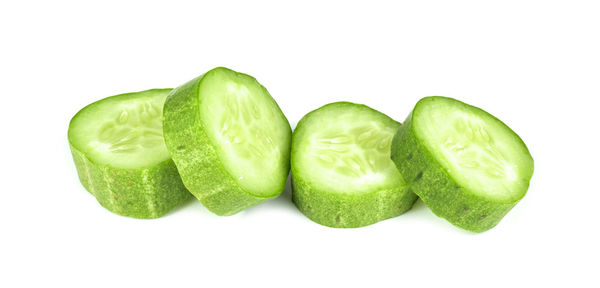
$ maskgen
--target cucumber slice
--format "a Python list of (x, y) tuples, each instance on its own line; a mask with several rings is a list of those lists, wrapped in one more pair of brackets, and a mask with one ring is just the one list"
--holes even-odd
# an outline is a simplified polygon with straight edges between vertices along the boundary
[(497, 118), (480, 109), (451, 98), (434, 96), (421, 99), (416, 105), (403, 126), (397, 132), (392, 143), (391, 154), (392, 159), (413, 190), (435, 214), (464, 229), (476, 232), (481, 232), (493, 228), (526, 193), (533, 173), (533, 160), (526, 146), (516, 133)]
[(289, 171), (289, 159), (291, 136), (290, 125), (277, 104), (264, 87), (251, 76), (220, 67), (212, 70), (175, 89), (166, 100), (163, 117), (165, 141), (186, 187), (200, 200), (207, 209), (218, 215), (231, 215), (271, 198), (277, 197), (283, 191)]
[(292, 171), (293, 201), (300, 211), (313, 221), (329, 227), (348, 228), (366, 226), (388, 218), (397, 216), (410, 209), (417, 198), (410, 190), (390, 159), (390, 148), (392, 137), (401, 124), (383, 114), (364, 105), (345, 102), (336, 102), (324, 106), (305, 115), (298, 124), (293, 134), (291, 161)]
[(81, 183), (97, 200), (102, 206), (116, 214), (138, 218), (156, 218), (165, 214), (190, 197), (181, 180), (174, 164), (163, 141), (161, 117), (163, 104), (171, 89), (155, 89), (140, 92), (123, 94), (109, 97), (86, 106), (73, 117), (69, 125), (68, 136), (71, 150)]

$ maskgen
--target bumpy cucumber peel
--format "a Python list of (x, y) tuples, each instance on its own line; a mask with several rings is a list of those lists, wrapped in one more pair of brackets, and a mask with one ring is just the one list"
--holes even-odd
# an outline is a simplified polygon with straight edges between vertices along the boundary
[(93, 103), (80, 110), (72, 119), (69, 126), (68, 139), (80, 181), (102, 206), (116, 214), (138, 218), (156, 218), (162, 216), (192, 196), (182, 183), (174, 163), (170, 158), (162, 139), (161, 116), (162, 104), (171, 89), (153, 89), (145, 91), (116, 95)]
[(264, 87), (251, 76), (224, 68), (218, 67), (194, 79), (175, 89), (169, 96), (165, 103), (163, 117), (163, 126), (165, 141), (186, 187), (209, 210), (218, 215), (232, 215), (246, 208), (278, 196), (283, 191), (289, 171), (289, 151), (291, 143), (291, 129), (287, 120), (276, 103)]
[(412, 189), (436, 215), (445, 219), (456, 226), (474, 232), (482, 232), (492, 228), (511, 210), (526, 193), (533, 170), (533, 160), (526, 146), (516, 133), (495, 117), (480, 109), (451, 98), (435, 96), (421, 99), (395, 135), (391, 147), (391, 158)]
[(310, 219), (322, 225), (339, 228), (350, 228), (366, 226), (401, 214), (410, 209), (418, 197), (410, 191), (389, 157), (391, 139), (401, 124), (381, 113), (364, 105), (345, 102), (336, 102), (324, 106), (309, 113), (302, 118), (293, 133), (291, 159), (292, 173), (293, 201), (299, 210)]

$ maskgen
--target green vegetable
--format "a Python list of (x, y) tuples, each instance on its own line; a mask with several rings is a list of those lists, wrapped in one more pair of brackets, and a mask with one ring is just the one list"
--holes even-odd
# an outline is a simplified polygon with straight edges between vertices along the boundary
[(435, 96), (421, 99), (416, 105), (403, 126), (398, 131), (393, 140), (391, 151), (392, 159), (413, 190), (435, 214), (464, 229), (476, 232), (481, 232), (493, 228), (525, 194), (533, 171), (533, 160), (526, 146), (516, 133), (495, 117), (480, 109), (451, 98)]
[(293, 201), (300, 211), (313, 221), (326, 226), (345, 228), (366, 226), (388, 218), (397, 216), (410, 209), (417, 198), (410, 190), (390, 159), (390, 148), (392, 137), (401, 124), (383, 114), (364, 105), (342, 102), (337, 102), (326, 105), (305, 115), (298, 124), (293, 134), (291, 161), (292, 165)]
[(93, 195), (102, 206), (117, 214), (138, 218), (155, 218), (163, 215), (190, 197), (181, 180), (174, 164), (170, 157), (163, 140), (161, 119), (163, 103), (171, 89), (155, 89), (140, 92), (117, 95), (93, 103), (80, 110), (72, 119), (69, 126), (68, 137), (72, 153), (81, 183)]
[(200, 200), (206, 208), (218, 215), (232, 215), (248, 207), (278, 196), (284, 188), (289, 171), (289, 159), (291, 136), (290, 125), (277, 104), (264, 87), (251, 76), (220, 67), (212, 70), (175, 89), (165, 102), (163, 120), (165, 141), (169, 150), (185, 184), (192, 194)]

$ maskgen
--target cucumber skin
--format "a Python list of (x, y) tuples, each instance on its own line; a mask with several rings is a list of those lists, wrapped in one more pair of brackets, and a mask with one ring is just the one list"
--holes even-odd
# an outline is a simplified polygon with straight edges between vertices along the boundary
[(191, 198), (191, 194), (187, 191), (182, 182), (173, 161), (169, 159), (150, 168), (142, 169), (123, 169), (112, 167), (108, 165), (99, 165), (94, 163), (74, 146), (70, 145), (71, 150), (80, 181), (86, 190), (92, 194), (103, 207), (116, 214), (135, 218), (148, 219), (157, 218), (166, 214), (174, 208)]
[(240, 187), (235, 180), (224, 168), (213, 145), (204, 130), (203, 124), (200, 118), (198, 91), (203, 75), (193, 79), (172, 91), (165, 102), (163, 110), (163, 133), (166, 145), (178, 169), (184, 184), (193, 195), (210, 211), (220, 216), (227, 216), (235, 214), (244, 209), (281, 195), (285, 185), (285, 181), (276, 194), (264, 197), (249, 194)]
[(505, 203), (493, 201), (470, 193), (458, 185), (448, 173), (436, 161), (426, 147), (419, 142), (414, 133), (411, 112), (403, 125), (399, 129), (392, 140), (391, 151), (391, 158), (411, 188), (436, 215), (445, 219), (457, 227), (474, 232), (483, 232), (495, 227), (506, 214), (517, 204), (520, 199)]
[[(356, 228), (370, 225), (380, 221), (398, 216), (411, 209), (418, 197), (410, 191), (406, 191), (407, 188), (381, 190), (357, 195), (343, 194), (328, 195), (328, 192), (316, 189), (305, 181), (297, 178), (292, 178), (292, 200), (295, 205), (303, 214), (316, 223), (326, 226), (336, 228)], [(353, 204), (351, 206), (347, 205), (349, 203)], [(321, 195), (316, 197), (313, 195)]]

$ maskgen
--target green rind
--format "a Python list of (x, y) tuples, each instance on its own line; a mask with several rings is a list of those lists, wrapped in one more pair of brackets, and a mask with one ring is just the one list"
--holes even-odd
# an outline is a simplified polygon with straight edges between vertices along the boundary
[(429, 151), (416, 136), (412, 122), (412, 112), (395, 135), (392, 141), (391, 152), (391, 158), (410, 187), (436, 215), (445, 219), (457, 227), (474, 232), (484, 232), (496, 226), (500, 221), (518, 202), (525, 194), (516, 199), (504, 202), (475, 195), (457, 184), (450, 174), (442, 168)]
[(353, 194), (347, 193), (334, 193), (316, 188), (307, 180), (298, 177), (298, 168), (294, 164), (294, 155), (302, 152), (294, 150), (294, 143), (303, 128), (302, 124), (314, 111), (333, 105), (351, 105), (362, 106), (374, 111), (384, 117), (386, 121), (392, 121), (400, 125), (402, 125), (384, 114), (365, 105), (346, 102), (336, 102), (325, 105), (320, 108), (309, 113), (302, 118), (294, 131), (292, 139), (292, 200), (295, 205), (303, 214), (316, 223), (333, 228), (355, 228), (367, 226), (402, 214), (411, 209), (418, 197), (407, 186), (394, 189), (381, 189), (366, 193)]
[(398, 216), (411, 209), (418, 197), (405, 188), (382, 190), (355, 195), (349, 194), (335, 194), (315, 188), (307, 182), (296, 177), (292, 181), (292, 200), (295, 205), (303, 214), (316, 223), (326, 226), (336, 228), (355, 228), (367, 226), (383, 220)]
[(285, 181), (275, 194), (264, 196), (252, 195), (243, 189), (225, 169), (217, 154), (214, 145), (208, 137), (200, 117), (198, 91), (204, 75), (202, 75), (173, 90), (166, 100), (163, 110), (163, 133), (166, 145), (176, 165), (186, 187), (209, 211), (221, 216), (226, 216), (235, 214), (246, 208), (253, 206), (272, 198), (279, 196), (284, 189)]
[(161, 217), (191, 197), (191, 195), (183, 185), (173, 161), (169, 159), (150, 168), (138, 169), (123, 169), (112, 167), (108, 165), (97, 165), (72, 145), (70, 146), (80, 181), (87, 191), (94, 195), (99, 203), (108, 210), (119, 215), (145, 219), (149, 219)]

